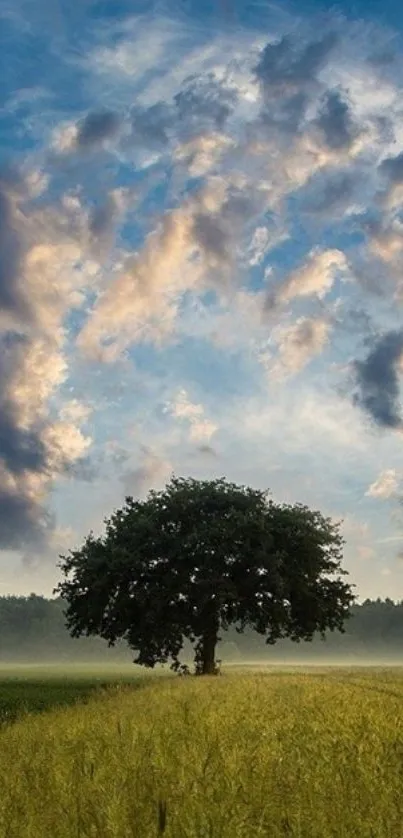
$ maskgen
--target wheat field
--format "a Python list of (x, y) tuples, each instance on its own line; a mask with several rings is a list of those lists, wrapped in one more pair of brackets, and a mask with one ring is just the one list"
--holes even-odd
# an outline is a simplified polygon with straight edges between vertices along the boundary
[(248, 838), (287, 836), (306, 838), (398, 838), (403, 835), (403, 674), (401, 670), (331, 670), (318, 673), (272, 671), (226, 672), (219, 678), (146, 678), (133, 685), (121, 683), (96, 692), (83, 704), (27, 715), (0, 730), (0, 838), (173, 838)]

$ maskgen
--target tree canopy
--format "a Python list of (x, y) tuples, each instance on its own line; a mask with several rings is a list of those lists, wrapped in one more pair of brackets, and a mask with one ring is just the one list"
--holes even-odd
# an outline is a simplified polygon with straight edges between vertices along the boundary
[(69, 551), (59, 564), (65, 578), (55, 589), (67, 603), (66, 616), (67, 626), (72, 636), (99, 635), (113, 645), (122, 638), (136, 654), (135, 662), (150, 667), (169, 661), (176, 672), (182, 668), (179, 658), (186, 637), (195, 647), (195, 673), (212, 674), (216, 672), (215, 653), (220, 631), (235, 625), (236, 632), (243, 632), (247, 626), (264, 636), (269, 645), (286, 636), (294, 641), (311, 640), (318, 631), (323, 637), (327, 629), (343, 631), (354, 597), (351, 586), (342, 579), (348, 574), (341, 566), (344, 541), (339, 532), (340, 524), (301, 504), (276, 504), (266, 492), (228, 482), (223, 478), (207, 482), (174, 477), (162, 492), (151, 491), (145, 500), (125, 499), (125, 505), (105, 521), (105, 533), (97, 539), (91, 531), (80, 550)]

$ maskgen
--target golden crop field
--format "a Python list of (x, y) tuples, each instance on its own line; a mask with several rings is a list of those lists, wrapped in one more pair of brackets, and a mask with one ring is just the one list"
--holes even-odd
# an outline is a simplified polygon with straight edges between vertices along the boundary
[[(140, 838), (249, 838), (289, 836), (302, 838), (398, 838), (403, 834), (403, 670), (334, 669), (313, 671), (283, 671), (273, 668), (265, 671), (224, 671), (223, 677), (181, 678), (142, 678), (95, 691), (82, 703), (26, 715), (2, 726), (0, 734), (0, 838)], [(52, 678), (41, 680), (44, 695), (51, 688)], [(15, 683), (3, 676), (0, 685), (0, 696), (5, 685)]]

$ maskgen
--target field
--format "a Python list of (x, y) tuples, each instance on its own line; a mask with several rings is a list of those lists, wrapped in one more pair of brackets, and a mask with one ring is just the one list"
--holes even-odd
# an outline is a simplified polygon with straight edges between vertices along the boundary
[(94, 693), (103, 691), (112, 685), (116, 685), (144, 683), (147, 676), (141, 668), (131, 665), (127, 666), (82, 664), (73, 666), (9, 665), (0, 666), (0, 729), (5, 724), (15, 721), (28, 713), (35, 713), (73, 704), (86, 702)]
[(250, 838), (288, 836), (303, 838), (396, 838), (403, 836), (403, 672), (399, 669), (320, 669), (283, 671), (278, 667), (248, 671), (229, 668), (218, 678), (188, 678), (145, 676), (135, 669), (100, 671), (86, 667), (86, 671), (8, 669), (0, 671), (0, 705), (3, 722), (0, 733), (0, 838), (157, 838)]

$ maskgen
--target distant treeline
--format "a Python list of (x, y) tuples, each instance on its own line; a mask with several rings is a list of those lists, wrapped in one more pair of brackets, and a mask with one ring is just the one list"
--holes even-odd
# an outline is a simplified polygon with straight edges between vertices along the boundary
[[(256, 659), (302, 659), (323, 657), (330, 658), (403, 658), (403, 601), (395, 603), (390, 599), (367, 600), (360, 605), (356, 604), (351, 608), (351, 618), (345, 623), (346, 633), (329, 632), (323, 642), (319, 636), (311, 642), (298, 644), (285, 640), (281, 641), (274, 646), (267, 646), (261, 636), (249, 631), (239, 635), (232, 627), (230, 631), (221, 633), (222, 641), (219, 646), (218, 656), (225, 660), (241, 658)], [(101, 638), (71, 638), (65, 626), (64, 603), (60, 598), (50, 599), (32, 594), (27, 597), (8, 596), (0, 597), (0, 661), (22, 660), (51, 661), (73, 660), (82, 661), (98, 660), (129, 661), (134, 657), (123, 643), (111, 650)]]
[(31, 659), (37, 661), (59, 661), (68, 660), (87, 661), (107, 658), (113, 660), (119, 659), (131, 661), (132, 656), (125, 645), (110, 650), (104, 640), (96, 637), (71, 638), (66, 628), (64, 613), (65, 605), (61, 598), (49, 599), (32, 593), (28, 597), (16, 596), (0, 596), (0, 661), (25, 661)]

